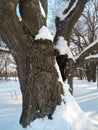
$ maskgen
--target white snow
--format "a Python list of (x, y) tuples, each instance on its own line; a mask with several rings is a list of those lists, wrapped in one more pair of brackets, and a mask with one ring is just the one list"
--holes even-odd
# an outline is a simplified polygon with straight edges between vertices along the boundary
[(62, 9), (61, 8), (59, 12), (58, 10), (57, 17), (59, 17), (62, 22), (67, 16), (68, 18), (68, 16), (75, 7), (76, 7), (78, 0), (76, 0), (72, 7), (70, 9), (65, 15), (64, 12), (68, 7), (70, 2), (70, 0), (66, 3), (67, 4), (63, 6)]
[(60, 55), (64, 55), (67, 54), (68, 58), (70, 58), (74, 61), (75, 61), (74, 56), (73, 56), (71, 51), (67, 44), (67, 41), (63, 39), (65, 38), (61, 36), (60, 37), (59, 35), (58, 40), (56, 44), (56, 46), (54, 46), (54, 49), (57, 49), (60, 53)]
[(5, 51), (9, 51), (9, 49), (4, 47), (0, 47), (0, 50)]
[(91, 119), (86, 115), (85, 114), (79, 106), (73, 97), (67, 89), (68, 84), (66, 84), (64, 85), (65, 91), (66, 106), (65, 116), (64, 116), (67, 121), (69, 122), (70, 128), (72, 130), (96, 130), (98, 129), (94, 124), (93, 120)]
[(20, 23), (22, 20), (22, 19), (19, 9), (19, 2), (16, 7), (16, 15), (18, 16)]
[(47, 39), (53, 41), (53, 37), (50, 32), (46, 26), (42, 26), (42, 28), (40, 29), (38, 34), (36, 35), (35, 40), (41, 39), (45, 40), (43, 39)]
[(56, 60), (55, 58), (55, 67), (57, 71), (59, 79), (58, 77), (58, 81), (60, 81), (63, 85), (63, 81), (60, 70)]
[(98, 53), (94, 55), (91, 55), (85, 58), (86, 60), (94, 58), (98, 58)]
[(92, 119), (95, 124), (96, 124), (98, 130), (98, 104), (97, 106), (98, 102), (98, 84), (96, 81), (95, 83), (91, 82), (87, 82), (87, 80), (81, 80), (83, 81), (75, 79), (74, 82), (74, 96), (76, 100), (76, 101), (84, 112), (85, 112), (86, 115)]
[(87, 46), (79, 55), (74, 58), (77, 59), (85, 52), (90, 48), (95, 45), (98, 44), (98, 39), (96, 40), (92, 43)]
[[(31, 125), (27, 127), (26, 130), (98, 130), (98, 124), (97, 119), (98, 121), (98, 92), (96, 89), (96, 82), (95, 84), (91, 82), (89, 83), (86, 81), (74, 80), (74, 84), (75, 88), (74, 92), (74, 96), (76, 99), (76, 100), (72, 97), (68, 91), (68, 86), (65, 82), (64, 87), (65, 91), (65, 95), (63, 98), (66, 102), (64, 105), (63, 101), (60, 106), (57, 106), (55, 111), (53, 115), (53, 120), (48, 120), (48, 118), (46, 117), (42, 119), (37, 119), (30, 124)], [(24, 130), (19, 123), (19, 119), (21, 112), (21, 95), (18, 81), (0, 81), (0, 130)], [(85, 112), (85, 115), (84, 113), (80, 108), (79, 106), (80, 105)], [(77, 104), (76, 101), (79, 103), (79, 105)], [(93, 119), (94, 121), (91, 120)], [(93, 124), (96, 123), (97, 123), (97, 124)]]
[(44, 17), (45, 19), (46, 15), (45, 12), (40, 1), (40, 0), (39, 1), (39, 2), (41, 13)]

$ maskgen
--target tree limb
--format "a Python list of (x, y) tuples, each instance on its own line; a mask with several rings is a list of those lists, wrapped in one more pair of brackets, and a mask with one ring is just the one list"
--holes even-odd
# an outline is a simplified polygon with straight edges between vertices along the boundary
[(95, 58), (85, 59), (78, 63), (78, 65), (76, 62), (76, 67), (78, 67), (82, 65), (87, 64), (93, 62), (98, 62), (98, 58), (97, 57)]
[[(66, 40), (69, 42), (71, 35), (72, 29), (75, 24), (79, 18), (80, 16), (81, 15), (86, 3), (88, 0), (81, 0), (83, 1), (79, 0), (78, 1), (76, 0), (70, 0), (70, 2), (68, 8), (63, 11), (65, 12), (62, 12), (63, 15), (67, 13), (68, 13), (69, 9), (73, 8), (67, 16), (66, 18), (65, 16), (65, 18), (62, 22), (58, 16), (56, 18), (56, 26), (57, 30), (54, 41), (56, 42), (57, 41), (59, 36), (63, 36), (65, 39)], [(76, 7), (72, 8), (74, 7), (71, 7), (75, 5), (72, 3), (76, 2)]]
[(94, 52), (94, 49), (95, 51), (98, 47), (98, 39), (96, 40), (85, 48), (80, 54), (77, 58), (76, 61), (76, 63), (77, 65), (84, 61), (85, 57), (89, 55), (90, 53)]

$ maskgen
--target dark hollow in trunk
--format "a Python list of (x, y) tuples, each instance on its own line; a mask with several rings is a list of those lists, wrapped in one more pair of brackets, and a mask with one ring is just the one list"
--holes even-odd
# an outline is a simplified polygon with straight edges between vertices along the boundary
[(65, 72), (64, 74), (64, 70), (66, 66), (68, 60), (67, 59), (65, 55), (59, 55), (55, 57), (57, 58), (56, 59), (60, 70), (63, 81), (67, 80), (65, 79), (67, 78)]

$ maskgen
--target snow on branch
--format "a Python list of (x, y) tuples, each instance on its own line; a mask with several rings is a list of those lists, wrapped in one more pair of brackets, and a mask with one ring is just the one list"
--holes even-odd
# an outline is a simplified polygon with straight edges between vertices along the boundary
[(94, 55), (91, 55), (85, 58), (86, 60), (91, 59), (93, 59), (98, 58), (98, 53)]
[(56, 46), (54, 46), (54, 49), (57, 49), (60, 53), (60, 55), (65, 55), (65, 53), (68, 57), (69, 58), (73, 60), (74, 61), (75, 61), (74, 56), (73, 56), (71, 51), (67, 44), (67, 41), (63, 39), (65, 38), (61, 36), (60, 37), (59, 35), (58, 40), (56, 44)]
[(61, 18), (60, 19), (60, 21), (63, 21), (67, 16), (68, 18), (68, 16), (72, 11), (72, 9), (73, 11), (76, 6), (78, 2), (78, 0), (76, 0), (72, 7), (68, 10), (68, 12), (64, 14), (64, 11), (68, 8), (70, 4), (70, 0), (66, 3), (67, 4), (63, 6), (61, 10), (57, 13), (57, 17)]
[(53, 41), (53, 37), (50, 32), (46, 26), (42, 26), (42, 27), (39, 31), (39, 33), (35, 36), (35, 40), (41, 39), (45, 40), (46, 39)]
[(85, 58), (87, 56), (96, 49), (98, 48), (98, 39), (96, 40), (85, 48), (79, 55), (75, 58), (76, 60)]
[(92, 62), (98, 62), (98, 52), (97, 54), (88, 56), (86, 57), (85, 58), (79, 65), (82, 64), (80, 65), (85, 64)]
[(93, 62), (98, 62), (98, 57), (93, 58), (81, 60), (80, 62), (77, 63), (79, 64), (76, 64), (76, 67), (82, 66), (83, 64), (87, 64)]

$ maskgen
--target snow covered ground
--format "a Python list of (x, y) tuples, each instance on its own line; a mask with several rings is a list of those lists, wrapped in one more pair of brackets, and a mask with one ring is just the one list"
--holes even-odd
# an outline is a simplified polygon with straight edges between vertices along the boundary
[(89, 82), (85, 81), (87, 80), (80, 81), (82, 80), (74, 80), (74, 96), (77, 102), (81, 108), (86, 114), (88, 116), (92, 119), (94, 120), (94, 121), (97, 125), (98, 127), (98, 94), (97, 83)]
[[(48, 120), (46, 116), (44, 119), (38, 119), (33, 122), (30, 126), (25, 129), (28, 130), (98, 130), (98, 92), (96, 83), (89, 82), (89, 83), (85, 80), (82, 81), (78, 80), (74, 80), (74, 96), (77, 102), (77, 103), (75, 101), (73, 97), (67, 92), (64, 94), (66, 94), (64, 98), (66, 99), (66, 104), (63, 104), (62, 102), (61, 106), (57, 106), (56, 110), (53, 116), (53, 120)], [(19, 123), (19, 118), (21, 114), (21, 102), (22, 104), (21, 98), (21, 94), (18, 81), (0, 81), (0, 130), (24, 130)], [(95, 124), (93, 128), (93, 125), (94, 122)], [(77, 105), (78, 102), (79, 106)], [(79, 107), (80, 105), (81, 109)], [(92, 119), (93, 120), (93, 124), (92, 121)]]

